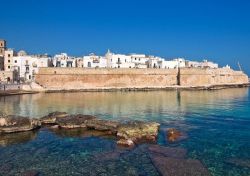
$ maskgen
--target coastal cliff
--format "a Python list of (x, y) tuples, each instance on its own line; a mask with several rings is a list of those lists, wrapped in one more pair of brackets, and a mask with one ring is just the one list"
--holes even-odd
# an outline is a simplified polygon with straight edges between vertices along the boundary
[(205, 69), (195, 68), (169, 69), (103, 69), (69, 68), (40, 68), (38, 74), (35, 75), (35, 82), (44, 88), (45, 91), (50, 91), (91, 90), (111, 90), (122, 89), (135, 90), (139, 89), (143, 90), (173, 88), (197, 88), (202, 89), (214, 87), (230, 87), (247, 85), (249, 83), (247, 75), (240, 71), (235, 71), (231, 69), (219, 68), (221, 69)]

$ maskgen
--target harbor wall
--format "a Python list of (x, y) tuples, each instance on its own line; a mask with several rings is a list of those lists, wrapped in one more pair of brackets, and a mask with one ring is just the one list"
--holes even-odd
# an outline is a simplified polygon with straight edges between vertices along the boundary
[(96, 89), (127, 89), (139, 88), (156, 88), (179, 87), (211, 86), (214, 85), (240, 84), (244, 84), (248, 83), (248, 77), (243, 73), (239, 71), (234, 71), (230, 69), (204, 69), (186, 68), (178, 70), (179, 69), (97, 69), (75, 68), (41, 68), (35, 76), (35, 81), (45, 89), (48, 90), (73, 90)]

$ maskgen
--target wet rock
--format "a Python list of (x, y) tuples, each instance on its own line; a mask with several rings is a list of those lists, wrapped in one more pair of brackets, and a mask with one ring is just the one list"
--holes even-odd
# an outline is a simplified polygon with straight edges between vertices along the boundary
[(133, 147), (135, 145), (133, 141), (130, 139), (121, 139), (117, 141), (117, 144), (121, 146), (128, 147)]
[(250, 159), (244, 159), (232, 158), (226, 161), (226, 162), (234, 165), (242, 167), (246, 167), (250, 168)]
[(21, 172), (21, 176), (39, 176), (40, 175), (38, 171), (34, 170), (29, 170), (27, 171), (26, 171), (22, 173)]
[(93, 129), (101, 131), (109, 131), (114, 134), (117, 133), (117, 130), (120, 123), (115, 121), (106, 120), (96, 119), (91, 119), (86, 121), (86, 126), (91, 129)]
[(56, 112), (49, 113), (49, 114), (41, 118), (40, 119), (43, 125), (44, 124), (55, 124), (57, 117), (58, 119), (60, 118), (68, 116), (69, 115), (65, 112), (60, 112), (56, 111)]
[(56, 129), (50, 128), (49, 130), (56, 134), (57, 135), (61, 137), (80, 137), (84, 138), (89, 137), (99, 137), (111, 139), (116, 139), (114, 135), (111, 135), (105, 131), (89, 130), (85, 128), (78, 128), (68, 129), (64, 128)]
[(59, 125), (53, 125), (48, 128), (52, 129), (58, 129), (59, 127)]
[(40, 121), (36, 119), (31, 119), (27, 117), (18, 116), (10, 115), (8, 116), (4, 116), (0, 117), (0, 134), (10, 133), (17, 132), (29, 131), (40, 127), (41, 125)]
[(94, 116), (88, 115), (84, 115), (78, 114), (76, 115), (70, 115), (63, 117), (55, 119), (57, 120), (54, 122), (60, 126), (58, 127), (71, 129), (74, 128), (87, 128), (86, 123), (88, 120), (92, 120), (97, 118)]
[(172, 128), (168, 128), (170, 129), (167, 129), (167, 138), (168, 142), (178, 142), (182, 140), (187, 139), (187, 135), (185, 133), (181, 132), (176, 129)]
[(37, 132), (35, 131), (27, 131), (20, 133), (16, 133), (2, 134), (0, 137), (0, 146), (4, 146), (4, 147), (15, 144), (19, 144), (28, 142), (35, 139), (37, 135)]
[(185, 158), (187, 153), (187, 150), (179, 147), (168, 147), (157, 145), (149, 145), (148, 148), (148, 152), (152, 154), (158, 154), (162, 155), (166, 157), (179, 158)]
[(118, 129), (117, 135), (119, 138), (133, 141), (135, 143), (142, 141), (156, 141), (160, 124), (153, 122), (142, 122), (136, 121), (134, 122), (130, 122), (125, 124), (121, 124)]
[(202, 164), (199, 160), (187, 159), (174, 158), (166, 157), (162, 156), (157, 154), (158, 155), (152, 155), (150, 156), (153, 163), (156, 168), (161, 175), (166, 176), (208, 176), (210, 175), (208, 171)]

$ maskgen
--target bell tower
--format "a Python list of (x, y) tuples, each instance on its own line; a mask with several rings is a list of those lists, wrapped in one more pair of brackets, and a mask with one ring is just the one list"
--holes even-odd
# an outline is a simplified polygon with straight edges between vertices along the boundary
[(4, 53), (7, 47), (6, 45), (6, 41), (2, 39), (0, 39), (0, 55), (3, 56), (4, 56)]

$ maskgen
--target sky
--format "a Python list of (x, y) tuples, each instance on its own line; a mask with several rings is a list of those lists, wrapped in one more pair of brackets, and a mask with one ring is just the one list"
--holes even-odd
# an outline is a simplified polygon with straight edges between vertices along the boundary
[(57, 53), (66, 52), (70, 55), (75, 56), (87, 55), (90, 53), (95, 53), (99, 55), (104, 55), (109, 48), (112, 52), (125, 54), (132, 53), (142, 53), (159, 56), (169, 59), (177, 57), (183, 57), (189, 60), (199, 60), (207, 59), (219, 63), (220, 66), (231, 65), (233, 68), (238, 69), (237, 62), (241, 64), (243, 70), (250, 76), (250, 0), (7, 0), (0, 0), (1, 9), (0, 22), (0, 38), (7, 40), (9, 48), (13, 48), (17, 51), (23, 49), (32, 54), (39, 53), (47, 53), (53, 55)]

